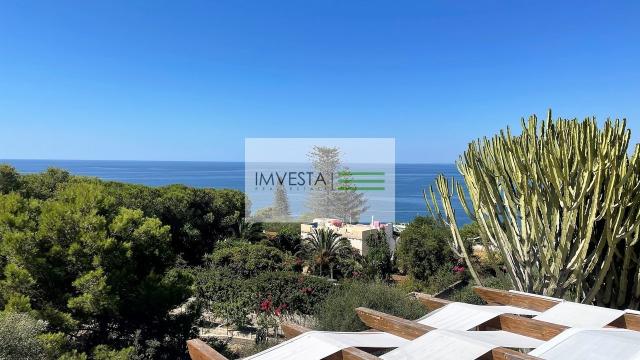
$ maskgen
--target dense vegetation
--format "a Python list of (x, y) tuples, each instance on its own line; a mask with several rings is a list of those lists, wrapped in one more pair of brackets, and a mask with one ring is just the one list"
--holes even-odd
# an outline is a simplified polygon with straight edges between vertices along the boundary
[[(253, 244), (243, 239), (223, 243), (209, 256), (207, 265), (196, 271), (196, 296), (215, 317), (220, 319), (227, 325), (239, 328), (250, 325), (250, 314), (260, 314), (264, 321), (287, 315), (312, 315), (314, 305), (323, 300), (332, 285), (324, 278), (303, 275), (299, 264), (291, 254), (272, 246), (260, 243)], [(265, 331), (272, 326), (261, 326)]]
[[(394, 259), (383, 233), (378, 233), (364, 240), (368, 251), (363, 257), (343, 239), (330, 231), (318, 230), (309, 240), (301, 241), (299, 224), (250, 223), (244, 219), (244, 194), (230, 190), (197, 189), (176, 185), (156, 188), (73, 176), (62, 170), (50, 169), (40, 174), (20, 175), (11, 167), (0, 165), (0, 342), (6, 344), (0, 352), (0, 358), (49, 359), (186, 359), (185, 341), (198, 335), (198, 327), (206, 329), (220, 326), (257, 333), (256, 347), (232, 351), (221, 341), (208, 341), (229, 356), (247, 355), (277, 340), (278, 326), (282, 321), (294, 321), (331, 330), (359, 330), (364, 328), (353, 309), (364, 306), (408, 318), (417, 318), (426, 312), (420, 305), (406, 294), (415, 290), (438, 292), (460, 279), (464, 285), (468, 275), (449, 245), (448, 230), (431, 219), (419, 217), (406, 228)], [(468, 286), (451, 294), (452, 298), (475, 301)], [(390, 275), (397, 272), (407, 274), (408, 278), (400, 287), (394, 284)], [(477, 227), (469, 226), (463, 231), (470, 239), (478, 236)]]
[[(238, 232), (238, 224), (244, 211), (244, 196), (240, 192), (228, 190), (196, 189), (180, 186), (153, 188), (71, 176), (65, 171), (52, 169), (40, 174), (20, 176), (12, 167), (0, 166), (0, 301), (4, 322), (15, 313), (25, 314), (20, 318), (29, 334), (38, 332), (40, 344), (32, 349), (42, 349), (49, 358), (112, 358), (119, 356), (174, 359), (184, 357), (184, 342), (197, 334), (193, 325), (200, 312), (197, 304), (172, 312), (191, 296), (194, 277), (188, 267), (203, 264), (205, 254), (212, 251), (216, 243), (230, 234)], [(42, 358), (35, 355), (24, 358)]]
[(405, 292), (400, 289), (378, 282), (369, 282), (351, 281), (335, 289), (319, 307), (317, 311), (318, 328), (322, 330), (345, 331), (362, 331), (368, 329), (359, 319), (354, 309), (358, 307), (365, 307), (397, 316), (407, 319), (417, 319), (426, 313), (425, 309), (418, 301), (413, 299)]

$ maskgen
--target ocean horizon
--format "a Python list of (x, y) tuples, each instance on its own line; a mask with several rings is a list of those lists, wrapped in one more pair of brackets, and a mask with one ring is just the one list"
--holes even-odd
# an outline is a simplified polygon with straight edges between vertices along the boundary
[[(115, 181), (152, 186), (164, 186), (174, 184), (183, 184), (189, 186), (203, 188), (226, 188), (244, 191), (244, 161), (188, 161), (110, 160), (66, 160), (44, 159), (0, 159), (0, 164), (8, 164), (16, 168), (22, 174), (39, 173), (50, 167), (65, 169), (74, 175), (94, 177), (107, 181)], [(409, 222), (417, 216), (427, 215), (422, 192), (434, 183), (437, 174), (443, 174), (449, 178), (453, 176), (459, 180), (463, 179), (454, 164), (418, 163), (397, 163), (395, 175), (395, 221), (399, 223)], [(453, 203), (457, 219), (461, 224), (468, 223), (469, 219), (458, 201), (454, 199)]]

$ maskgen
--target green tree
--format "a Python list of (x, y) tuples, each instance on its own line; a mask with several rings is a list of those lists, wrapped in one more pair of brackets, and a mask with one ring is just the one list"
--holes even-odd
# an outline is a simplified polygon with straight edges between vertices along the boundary
[(388, 280), (393, 270), (393, 266), (391, 257), (391, 253), (385, 232), (381, 231), (378, 231), (365, 238), (365, 244), (368, 250), (363, 260), (365, 274), (369, 279)]
[(20, 187), (8, 193), (0, 192), (0, 309), (4, 312), (21, 312), (48, 323), (46, 331), (40, 335), (45, 353), (43, 357), (52, 359), (121, 358), (132, 356), (136, 358), (173, 359), (185, 358), (185, 341), (197, 335), (194, 325), (201, 311), (199, 303), (186, 301), (192, 296), (194, 276), (185, 264), (202, 264), (205, 253), (233, 231), (244, 210), (244, 194), (230, 190), (194, 189), (181, 186), (154, 188), (72, 176), (63, 170), (50, 169), (40, 174), (20, 175), (5, 184), (18, 182)]
[(222, 246), (207, 257), (211, 266), (220, 269), (226, 269), (232, 272), (237, 276), (247, 278), (255, 276), (262, 272), (284, 270), (291, 268), (293, 264), (293, 260), (291, 256), (274, 247), (262, 244), (253, 244), (241, 241), (226, 246)]
[(349, 169), (345, 167), (340, 170), (341, 175), (340, 178), (341, 183), (338, 184), (338, 190), (334, 192), (332, 202), (333, 211), (331, 215), (350, 223), (357, 223), (360, 219), (361, 214), (365, 212), (369, 208), (367, 204), (367, 200), (364, 193), (356, 190), (356, 186), (349, 182), (353, 177), (344, 174), (349, 174)]
[(303, 253), (310, 262), (314, 270), (318, 272), (321, 277), (323, 274), (323, 269), (330, 268), (330, 275), (333, 279), (333, 268), (337, 257), (341, 255), (342, 251), (350, 248), (350, 244), (346, 238), (342, 237), (337, 233), (330, 229), (314, 229), (309, 238), (303, 241)]
[[(137, 332), (147, 339), (162, 339), (163, 353), (169, 358), (181, 353), (182, 341), (193, 332), (180, 333), (178, 324), (185, 319), (168, 314), (190, 296), (190, 275), (182, 270), (173, 268), (176, 256), (171, 247), (169, 227), (163, 225), (158, 219), (145, 217), (141, 210), (115, 209), (113, 199), (108, 196), (99, 181), (73, 181), (57, 189), (48, 200), (28, 200), (15, 193), (0, 196), (0, 258), (6, 262), (0, 281), (3, 297), (4, 308), (32, 312), (49, 323), (51, 330), (61, 332), (73, 339), (79, 355), (106, 341), (116, 350), (127, 344)], [(173, 344), (170, 339), (178, 339)]]
[(316, 184), (317, 191), (312, 192), (307, 204), (310, 213), (304, 216), (323, 217), (335, 217), (348, 222), (357, 222), (361, 214), (367, 210), (367, 203), (364, 194), (356, 191), (346, 184), (340, 184), (340, 187), (348, 189), (340, 189), (331, 182), (336, 178), (339, 171), (349, 172), (347, 168), (342, 168), (340, 156), (340, 150), (335, 147), (328, 147), (316, 146), (307, 154), (316, 173), (321, 174), (327, 185), (320, 183)]
[(19, 190), (21, 186), (20, 180), (20, 176), (14, 167), (4, 164), (0, 164), (0, 194), (6, 194), (15, 191)]
[(72, 179), (70, 173), (64, 170), (53, 168), (48, 168), (45, 172), (37, 174), (29, 174), (22, 177), (23, 183), (23, 190), (28, 198), (36, 198), (41, 200), (45, 200), (53, 197), (57, 190), (58, 190)]
[(287, 221), (291, 215), (288, 198), (284, 185), (278, 184), (276, 187), (275, 191), (273, 208), (273, 212), (272, 216), (279, 221)]
[(245, 199), (243, 194), (237, 190), (199, 189), (190, 188), (182, 185), (174, 185), (157, 188), (142, 187), (137, 185), (114, 183), (107, 183), (107, 191), (116, 201), (116, 206), (142, 210), (147, 217), (156, 217), (165, 225), (170, 226), (171, 244), (174, 252), (190, 265), (201, 265), (203, 261), (203, 255), (212, 251), (217, 243), (237, 231), (237, 226), (244, 213)]
[(340, 153), (338, 148), (320, 147), (316, 145), (307, 156), (308, 156), (315, 171), (318, 175), (322, 176), (326, 184), (321, 183), (315, 184), (316, 191), (312, 192), (307, 202), (307, 206), (311, 215), (315, 217), (329, 217), (333, 215), (334, 211), (334, 198), (336, 192), (330, 182), (332, 177), (338, 171), (340, 164)]
[(443, 266), (452, 267), (456, 259), (454, 254), (449, 245), (450, 234), (447, 228), (439, 224), (431, 218), (425, 217), (416, 217), (406, 228), (400, 235), (400, 238), (396, 250), (397, 262), (399, 269), (420, 280), (425, 280), (431, 275), (435, 273), (437, 269)]

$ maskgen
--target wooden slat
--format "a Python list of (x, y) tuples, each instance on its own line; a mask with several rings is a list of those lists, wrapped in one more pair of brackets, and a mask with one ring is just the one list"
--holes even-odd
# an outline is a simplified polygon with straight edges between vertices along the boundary
[(481, 298), (489, 304), (508, 305), (539, 311), (544, 311), (560, 303), (557, 300), (547, 299), (525, 294), (509, 292), (508, 291), (476, 286), (472, 288)]
[(415, 297), (426, 307), (431, 311), (435, 310), (439, 308), (443, 307), (452, 302), (448, 300), (438, 298), (431, 295), (420, 293), (415, 293)]
[(540, 358), (523, 353), (508, 349), (496, 348), (489, 353), (485, 355), (487, 357), (482, 357), (479, 359), (498, 360), (531, 360), (540, 359)]
[(363, 323), (369, 327), (398, 336), (410, 340), (412, 340), (434, 329), (434, 328), (412, 321), (394, 316), (367, 308), (360, 307), (356, 308), (356, 312)]
[(380, 358), (372, 354), (360, 349), (352, 347), (353, 348), (347, 348), (337, 352), (329, 356), (324, 358), (323, 360), (380, 360)]
[(492, 329), (501, 330), (529, 337), (544, 341), (547, 341), (556, 336), (568, 328), (565, 326), (559, 325), (511, 314), (502, 314), (478, 326), (480, 330), (485, 330)]
[[(430, 331), (435, 329), (431, 327), (381, 312), (366, 308), (358, 307), (356, 311), (360, 319), (369, 327), (411, 340), (412, 340)], [(502, 348), (496, 348), (481, 357), (481, 359), (498, 360), (531, 360), (539, 358), (518, 352), (510, 349)]]
[(222, 355), (208, 345), (204, 342), (198, 339), (187, 340), (187, 345), (189, 354), (192, 360), (227, 360), (227, 358)]
[(380, 358), (365, 351), (357, 348), (346, 348), (341, 351), (341, 359), (344, 360), (379, 360)]
[(640, 315), (634, 314), (629, 314), (627, 313), (622, 316), (611, 323), (609, 325), (613, 327), (630, 329), (631, 330), (640, 331)]
[(292, 338), (306, 332), (310, 331), (311, 330), (301, 325), (290, 323), (283, 323), (282, 325), (281, 323), (281, 328), (286, 338)]

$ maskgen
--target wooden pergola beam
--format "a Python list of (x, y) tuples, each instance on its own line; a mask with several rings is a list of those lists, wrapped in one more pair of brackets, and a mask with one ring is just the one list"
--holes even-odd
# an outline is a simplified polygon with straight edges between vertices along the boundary
[(356, 308), (357, 315), (364, 324), (371, 328), (398, 336), (410, 340), (417, 338), (432, 330), (435, 330), (435, 328), (412, 321), (363, 307)]
[[(369, 327), (395, 335), (409, 340), (413, 340), (435, 329), (432, 327), (367, 308), (360, 307), (355, 310), (362, 322)], [(481, 357), (481, 359), (496, 360), (531, 360), (539, 358), (525, 354), (509, 349), (497, 347)]]
[(283, 332), (285, 337), (288, 339), (295, 337), (306, 332), (310, 331), (310, 329), (300, 325), (292, 323), (284, 323), (280, 326)]
[(480, 296), (483, 300), (489, 304), (504, 305), (509, 305), (517, 307), (529, 309), (542, 312), (545, 311), (558, 304), (560, 301), (526, 294), (510, 292), (508, 291), (489, 288), (478, 286), (474, 286), (473, 289), (476, 294)]
[[(476, 286), (473, 289), (483, 300), (490, 304), (509, 305), (539, 311), (545, 311), (561, 302), (561, 301), (543, 298), (527, 294), (510, 292), (506, 291)], [(633, 330), (640, 331), (640, 315), (627, 313), (610, 323), (608, 326)]]
[(436, 297), (428, 294), (420, 293), (414, 293), (416, 299), (420, 301), (425, 307), (431, 311), (438, 309), (452, 303), (452, 301), (447, 300)]
[(640, 315), (627, 313), (620, 317), (608, 325), (610, 326), (620, 328), (624, 328), (637, 331), (640, 331)]
[(528, 318), (511, 314), (502, 314), (478, 326), (479, 330), (487, 330), (492, 329), (501, 330), (529, 337), (544, 341), (547, 341), (561, 333), (569, 327)]
[(188, 352), (192, 360), (229, 360), (225, 357), (212, 348), (206, 343), (199, 339), (193, 339), (187, 341)]
[(495, 348), (495, 349), (479, 358), (479, 359), (484, 360), (535, 360), (540, 358), (529, 355), (519, 352), (508, 349), (500, 348)]

